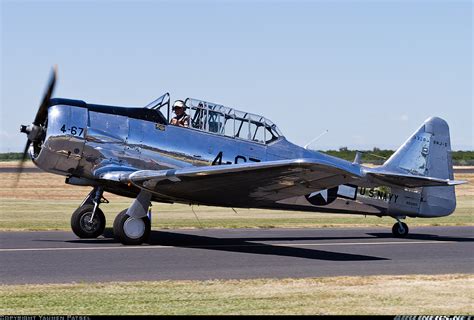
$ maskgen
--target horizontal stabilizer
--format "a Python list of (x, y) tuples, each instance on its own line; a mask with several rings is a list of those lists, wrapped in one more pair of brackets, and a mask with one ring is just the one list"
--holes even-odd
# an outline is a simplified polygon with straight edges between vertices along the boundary
[(399, 186), (411, 188), (421, 187), (438, 186), (452, 186), (467, 183), (467, 181), (446, 179), (442, 179), (433, 177), (419, 176), (408, 174), (380, 171), (376, 171), (374, 172), (367, 172), (367, 175), (376, 179), (382, 182), (388, 183)]

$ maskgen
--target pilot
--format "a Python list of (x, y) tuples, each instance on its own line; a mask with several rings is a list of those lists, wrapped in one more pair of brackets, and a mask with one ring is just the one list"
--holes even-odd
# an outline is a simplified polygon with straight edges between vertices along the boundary
[(184, 127), (188, 127), (189, 125), (189, 117), (185, 112), (185, 107), (186, 109), (184, 102), (181, 100), (176, 100), (174, 103), (172, 108), (176, 116), (172, 118), (171, 123), (173, 125), (181, 126)]

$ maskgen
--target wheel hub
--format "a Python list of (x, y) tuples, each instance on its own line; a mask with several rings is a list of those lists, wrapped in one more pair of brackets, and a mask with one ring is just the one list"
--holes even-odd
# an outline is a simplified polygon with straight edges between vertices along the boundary
[(123, 226), (124, 234), (125, 232), (126, 236), (132, 239), (137, 239), (143, 236), (145, 232), (145, 227), (146, 227), (144, 222), (141, 218), (137, 218), (129, 217), (125, 222)]
[(99, 220), (96, 215), (91, 222), (90, 219), (91, 221), (92, 212), (88, 212), (82, 216), (80, 223), (83, 230), (87, 232), (93, 232), (97, 230), (99, 226)]
[(405, 233), (405, 229), (403, 225), (401, 224), (399, 224), (398, 230), (400, 234), (401, 234)]

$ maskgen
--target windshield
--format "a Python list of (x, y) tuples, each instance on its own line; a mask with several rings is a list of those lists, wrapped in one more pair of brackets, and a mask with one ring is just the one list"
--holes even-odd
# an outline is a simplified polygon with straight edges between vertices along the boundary
[(154, 100), (145, 106), (144, 108), (149, 109), (154, 109), (159, 111), (163, 114), (162, 108), (166, 106), (167, 119), (169, 122), (169, 113), (170, 97), (169, 93), (166, 93)]

